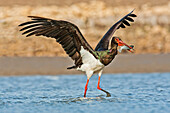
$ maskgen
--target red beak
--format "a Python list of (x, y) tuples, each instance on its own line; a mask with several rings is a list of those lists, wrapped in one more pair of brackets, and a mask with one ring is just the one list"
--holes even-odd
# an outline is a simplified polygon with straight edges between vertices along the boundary
[(118, 46), (124, 46), (124, 45), (128, 47), (129, 49), (127, 50), (133, 53), (134, 52), (130, 50), (132, 49), (134, 49), (122, 41), (120, 39), (118, 42)]
[(131, 47), (122, 41), (120, 40), (119, 39), (118, 46), (123, 46), (124, 45), (130, 48), (131, 49), (133, 48)]

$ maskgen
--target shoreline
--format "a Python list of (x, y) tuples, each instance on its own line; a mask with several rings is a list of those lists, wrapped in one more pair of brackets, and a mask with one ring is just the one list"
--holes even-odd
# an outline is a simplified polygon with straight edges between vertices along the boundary
[[(68, 57), (0, 57), (0, 76), (12, 76), (39, 75), (58, 75), (77, 74), (82, 74), (84, 73), (74, 70), (67, 70), (67, 66), (68, 67), (73, 65), (73, 61)], [(169, 61), (170, 57), (170, 54), (119, 54), (121, 55), (117, 55), (110, 65), (106, 66), (103, 72), (104, 73), (146, 73), (165, 72), (170, 72), (170, 65)]]

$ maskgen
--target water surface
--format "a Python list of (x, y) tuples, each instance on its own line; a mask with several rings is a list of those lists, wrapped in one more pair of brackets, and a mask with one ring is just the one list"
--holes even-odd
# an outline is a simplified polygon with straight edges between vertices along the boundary
[(77, 112), (84, 113), (84, 112), (93, 113), (101, 112), (108, 113), (112, 112), (115, 113), (170, 113), (170, 73), (151, 73), (149, 74), (106, 74), (102, 75), (101, 82), (101, 88), (102, 88), (110, 92), (112, 96), (107, 98), (105, 94), (97, 89), (97, 81), (98, 77), (97, 75), (93, 76), (90, 80), (87, 94), (87, 98), (83, 98), (84, 89), (86, 81), (86, 76), (82, 75), (76, 75), (54, 76), (34, 76), (0, 77), (0, 113), (64, 113), (62, 112), (73, 113)]

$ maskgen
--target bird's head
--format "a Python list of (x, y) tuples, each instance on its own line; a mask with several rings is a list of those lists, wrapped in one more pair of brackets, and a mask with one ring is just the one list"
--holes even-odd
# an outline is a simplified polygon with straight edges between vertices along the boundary
[(131, 51), (129, 52), (133, 52), (133, 47), (135, 46), (131, 45), (130, 46), (125, 43), (118, 37), (113, 37), (111, 43), (111, 48), (115, 47), (116, 46), (114, 45), (119, 46), (123, 48), (127, 47), (126, 48), (126, 50)]

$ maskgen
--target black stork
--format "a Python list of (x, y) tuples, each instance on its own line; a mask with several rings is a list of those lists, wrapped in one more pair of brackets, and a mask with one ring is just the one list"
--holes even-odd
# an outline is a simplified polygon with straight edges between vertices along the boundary
[(129, 22), (134, 22), (133, 17), (136, 17), (132, 10), (131, 12), (122, 18), (111, 27), (96, 46), (95, 50), (91, 47), (85, 39), (84, 37), (77, 26), (67, 21), (59, 20), (55, 20), (47, 18), (35, 16), (27, 16), (32, 20), (18, 25), (21, 26), (25, 26), (19, 31), (24, 31), (21, 35), (27, 34), (26, 37), (33, 36), (31, 35), (40, 36), (44, 36), (48, 37), (55, 38), (57, 42), (61, 44), (64, 49), (69, 56), (73, 60), (75, 65), (71, 67), (66, 68), (69, 69), (74, 69), (82, 71), (87, 75), (87, 81), (85, 86), (84, 97), (86, 97), (86, 93), (90, 77), (95, 73), (98, 73), (99, 76), (98, 81), (97, 89), (98, 89), (106, 93), (108, 98), (112, 95), (110, 93), (100, 88), (100, 78), (103, 70), (105, 66), (107, 66), (114, 59), (118, 52), (117, 51), (118, 46), (126, 46), (130, 52), (131, 48), (132, 50), (132, 46), (130, 46), (125, 43), (118, 37), (112, 37), (115, 31), (120, 28), (125, 28), (125, 26), (130, 26)]

